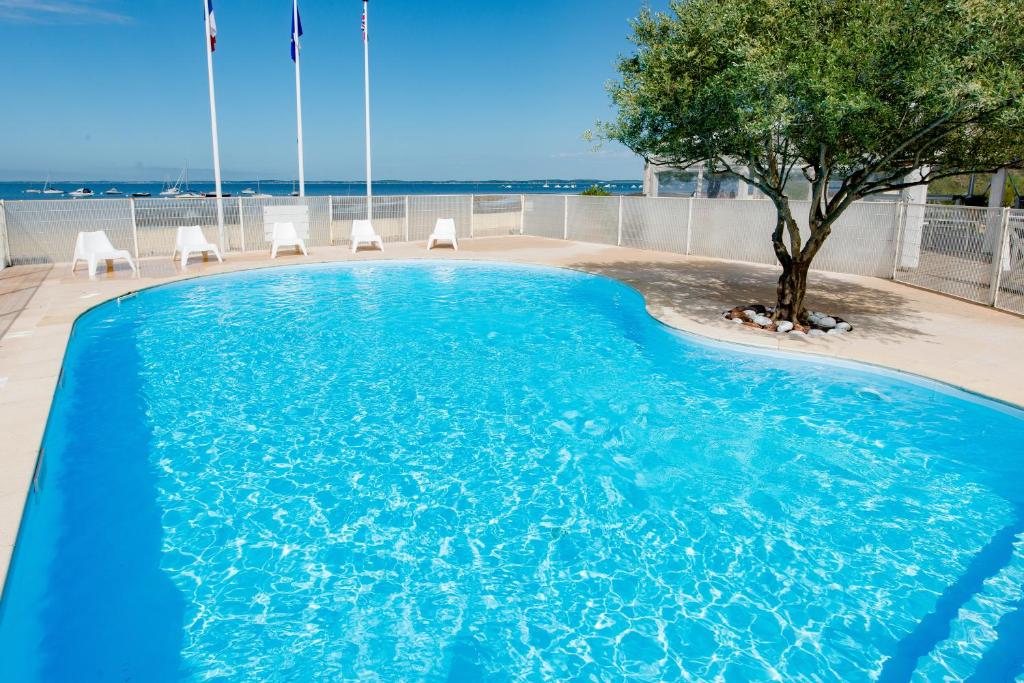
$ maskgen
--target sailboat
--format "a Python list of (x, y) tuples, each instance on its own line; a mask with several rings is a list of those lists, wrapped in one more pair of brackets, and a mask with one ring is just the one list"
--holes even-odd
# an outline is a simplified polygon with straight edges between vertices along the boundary
[(181, 189), (180, 189), (184, 172), (184, 168), (183, 171), (173, 185), (168, 185), (165, 183), (164, 189), (159, 194), (160, 196), (167, 197), (176, 197), (181, 194)]
[(25, 193), (32, 194), (59, 195), (63, 195), (65, 191), (49, 187), (50, 181), (50, 176), (48, 175), (46, 180), (42, 189), (31, 188), (24, 191)]
[(259, 178), (257, 178), (257, 187), (254, 191), (252, 188), (246, 188), (240, 193), (244, 196), (248, 198), (270, 198), (272, 195), (261, 192), (261, 182)]
[(188, 168), (187, 164), (183, 170), (184, 186), (185, 192), (180, 192), (177, 196), (180, 198), (196, 199), (205, 197), (205, 195), (191, 190), (188, 179)]

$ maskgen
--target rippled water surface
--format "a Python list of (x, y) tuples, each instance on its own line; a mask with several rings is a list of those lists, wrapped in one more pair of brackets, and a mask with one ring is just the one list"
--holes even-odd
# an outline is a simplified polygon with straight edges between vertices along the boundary
[(1019, 413), (923, 382), (911, 383), (884, 374), (708, 345), (667, 330), (648, 317), (638, 294), (612, 281), (571, 272), (508, 266), (428, 262), (287, 268), (182, 282), (96, 309), (78, 322), (48, 432), (38, 491), (30, 499), (0, 617), (0, 665), (4, 680), (648, 680), (872, 680), (1011, 679), (1021, 673), (1024, 608), (1024, 421)]

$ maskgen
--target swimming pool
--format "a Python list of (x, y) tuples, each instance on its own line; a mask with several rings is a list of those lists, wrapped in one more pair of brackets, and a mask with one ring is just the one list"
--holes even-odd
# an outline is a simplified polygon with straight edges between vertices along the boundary
[(0, 677), (4, 680), (678, 680), (934, 680), (946, 675), (1001, 681), (1021, 673), (1024, 608), (1024, 420), (1020, 411), (891, 373), (706, 343), (670, 330), (647, 316), (640, 295), (615, 281), (565, 270), (477, 263), (375, 263), (270, 269), (180, 282), (93, 309), (77, 323), (49, 423), (38, 489), (29, 499), (0, 614)]

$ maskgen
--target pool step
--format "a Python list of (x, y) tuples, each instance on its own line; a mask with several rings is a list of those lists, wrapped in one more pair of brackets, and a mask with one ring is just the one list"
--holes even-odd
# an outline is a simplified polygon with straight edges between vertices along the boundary
[(927, 656), (921, 658), (911, 680), (915, 683), (923, 683), (933, 681), (964, 681), (972, 676), (987, 651), (998, 639), (997, 627), (1001, 618), (1017, 608), (1024, 596), (1024, 532), (1015, 536), (1012, 557), (1009, 563), (995, 575), (985, 580), (982, 589), (963, 605), (950, 625), (949, 637), (938, 643)]

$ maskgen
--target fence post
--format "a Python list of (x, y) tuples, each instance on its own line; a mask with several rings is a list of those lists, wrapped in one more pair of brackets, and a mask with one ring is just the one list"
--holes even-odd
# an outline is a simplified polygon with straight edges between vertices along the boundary
[(521, 236), (525, 234), (525, 221), (526, 199), (526, 195), (524, 194), (520, 196), (521, 200), (519, 233)]
[(404, 195), (404, 217), (403, 222), (404, 242), (410, 242), (410, 218), (409, 207), (410, 201), (409, 195)]
[(692, 230), (693, 208), (695, 199), (691, 197), (686, 200), (688, 204), (687, 209), (686, 236), (686, 246), (685, 253), (687, 256), (691, 255), (691, 242)]
[(992, 254), (992, 268), (990, 280), (990, 286), (989, 305), (996, 307), (1001, 284), (1003, 265), (1003, 256), (1007, 248), (1010, 209), (1004, 206), (1001, 210), (1001, 217), (999, 223), (999, 230)]
[(617, 239), (617, 246), (622, 246), (623, 228), (623, 214), (624, 196), (620, 195), (618, 205)]
[(334, 222), (333, 201), (333, 196), (328, 194), (328, 221), (329, 243), (330, 247), (334, 245), (333, 222)]
[(0, 237), (3, 243), (3, 249), (0, 253), (0, 270), (4, 269), (7, 265), (11, 264), (11, 260), (9, 239), (9, 235), (7, 227), (6, 210), (6, 205), (4, 200), (0, 199)]
[(244, 210), (243, 198), (239, 195), (238, 200), (239, 223), (240, 229), (240, 248), (242, 253), (246, 252)]
[(896, 281), (902, 246), (902, 240), (906, 222), (908, 201), (902, 198), (898, 204), (897, 221), (897, 225), (893, 255), (893, 263), (891, 280)]
[(471, 193), (470, 198), (470, 238), (474, 238), (475, 226), (475, 217), (474, 213), (475, 205), (475, 195)]
[(138, 266), (139, 257), (138, 234), (135, 205), (135, 198), (129, 198), (130, 213), (132, 227), (133, 249), (136, 263)]
[(564, 198), (564, 213), (563, 236), (563, 240), (568, 240), (568, 227), (569, 205), (569, 197), (567, 194)]

